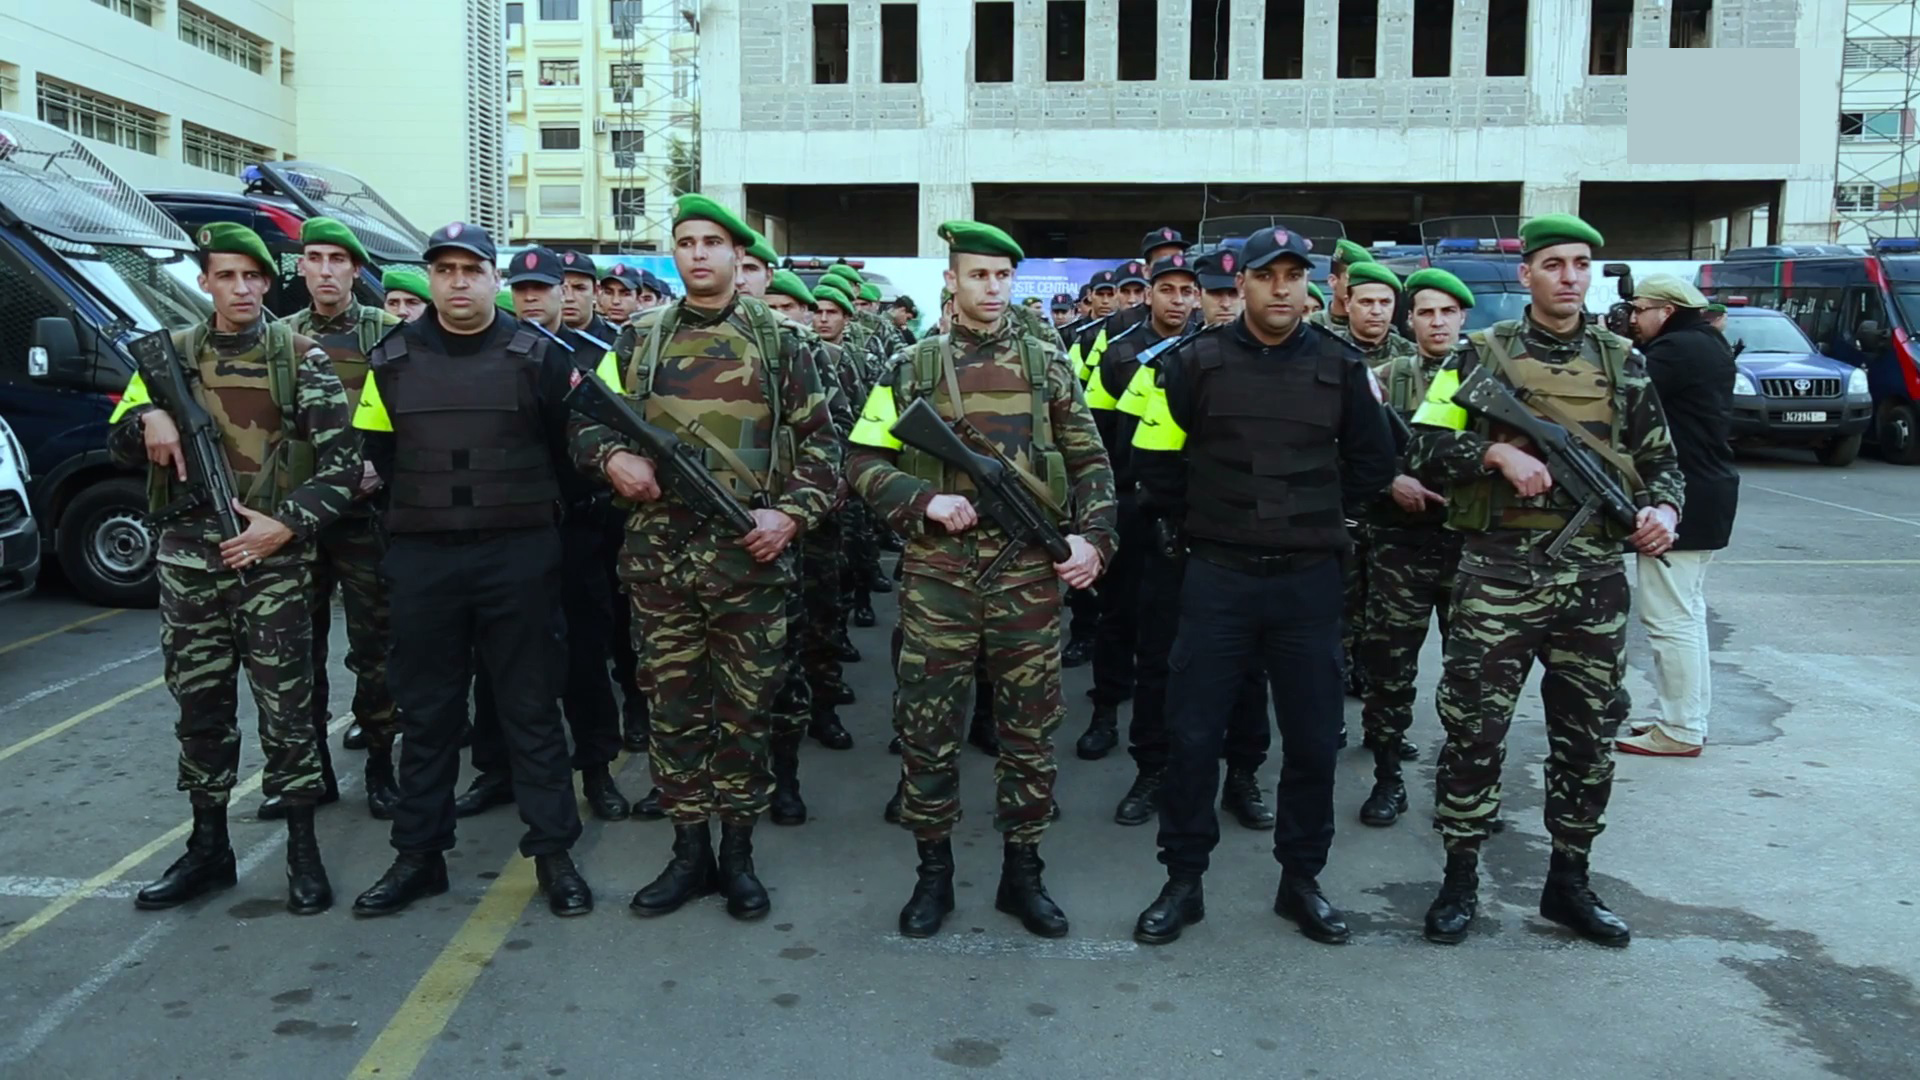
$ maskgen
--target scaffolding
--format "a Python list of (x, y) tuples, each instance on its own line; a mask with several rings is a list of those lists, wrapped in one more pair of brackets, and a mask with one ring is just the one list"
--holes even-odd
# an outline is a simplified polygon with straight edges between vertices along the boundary
[[(676, 195), (697, 189), (699, 156), (698, 45), (701, 0), (612, 0), (613, 25), (621, 62), (622, 84), (613, 87), (617, 109), (606, 152), (612, 160), (602, 174), (615, 177), (616, 202), (611, 208), (619, 252), (632, 253), (643, 249), (637, 238), (643, 234), (670, 235), (671, 203)], [(668, 59), (664, 67), (656, 61), (663, 55)], [(631, 192), (642, 192), (636, 204)]]
[(1841, 119), (1836, 158), (1835, 214), (1843, 234), (1850, 229), (1863, 230), (1869, 240), (1892, 236), (1920, 237), (1920, 160), (1916, 160), (1914, 110), (1920, 59), (1920, 2), (1889, 3), (1849, 0), (1840, 89)]

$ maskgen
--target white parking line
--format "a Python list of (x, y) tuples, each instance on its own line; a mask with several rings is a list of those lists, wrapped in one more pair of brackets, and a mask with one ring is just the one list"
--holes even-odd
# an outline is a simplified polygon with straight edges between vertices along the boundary
[(0, 707), (0, 717), (38, 701), (62, 692), (105, 673), (152, 656), (161, 650), (157, 645), (97, 667), (86, 673), (36, 690)]
[(1833, 502), (1745, 481), (1742, 486), (1753, 489), (1867, 516), (1920, 528), (1920, 521), (1888, 515), (1840, 503)]
[[(0, 897), (36, 899), (56, 899), (84, 886), (84, 879), (63, 877), (29, 876), (0, 876)], [(140, 886), (122, 881), (101, 887), (90, 893), (88, 898), (112, 898), (123, 899), (132, 897)]]

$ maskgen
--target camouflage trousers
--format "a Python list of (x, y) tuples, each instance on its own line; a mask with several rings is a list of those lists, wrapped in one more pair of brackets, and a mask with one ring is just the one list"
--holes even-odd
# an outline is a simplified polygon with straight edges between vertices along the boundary
[(843, 556), (839, 562), (842, 587), (840, 618), (842, 624), (854, 605), (855, 597), (868, 595), (868, 582), (880, 573), (881, 557), (880, 540), (888, 527), (874, 516), (867, 506), (856, 499), (850, 499), (837, 514), (837, 526), (843, 537)]
[(330, 718), (328, 655), (333, 593), (338, 587), (345, 615), (348, 644), (346, 667), (357, 678), (351, 710), (366, 734), (370, 753), (390, 754), (398, 727), (395, 707), (386, 680), (386, 658), (390, 638), (388, 598), (378, 570), (386, 548), (377, 520), (370, 515), (341, 518), (318, 535), (318, 558), (313, 565), (312, 637), (313, 677), (312, 711), (317, 734), (323, 743)]
[(902, 646), (897, 661), (896, 726), (901, 739), (904, 794), (901, 823), (922, 840), (946, 838), (961, 819), (958, 768), (969, 696), (982, 653), (993, 690), (993, 715), (1001, 748), (996, 764), (995, 828), (1013, 842), (1036, 843), (1048, 826), (1056, 772), (1052, 736), (1064, 718), (1060, 661), (1060, 585), (1054, 577), (990, 594), (908, 571), (901, 601)]
[(1431, 619), (1438, 617), (1443, 642), (1448, 632), (1452, 594), (1463, 535), (1437, 526), (1429, 528), (1376, 529), (1367, 552), (1366, 585), (1363, 625), (1355, 648), (1364, 687), (1363, 727), (1367, 741), (1378, 742), (1404, 735), (1411, 727), (1419, 659)]
[(1541, 689), (1549, 747), (1545, 768), (1545, 823), (1556, 849), (1583, 856), (1604, 827), (1613, 774), (1612, 745), (1604, 732), (1604, 714), (1624, 673), (1625, 630), (1632, 595), (1624, 574), (1537, 587), (1516, 585), (1462, 573), (1455, 588), (1437, 706), (1447, 736), (1437, 764), (1437, 826), (1449, 850), (1478, 848), (1499, 810), (1504, 744), (1519, 696), (1537, 657), (1545, 668)]
[(322, 771), (312, 720), (310, 565), (293, 561), (248, 569), (244, 585), (234, 572), (199, 570), (163, 563), (158, 566), (162, 645), (165, 680), (181, 711), (175, 730), (180, 746), (178, 789), (190, 793), (195, 806), (225, 806), (235, 784), (240, 755), (237, 676), (243, 663), (258, 714), (258, 732), (265, 759), (263, 792), (295, 804), (313, 803), (323, 791)]
[(844, 689), (844, 677), (836, 640), (843, 629), (849, 608), (841, 586), (851, 560), (845, 543), (851, 539), (840, 514), (830, 514), (802, 537), (799, 598), (802, 613), (793, 651), (812, 699), (821, 700)]
[(787, 590), (785, 608), (788, 648), (777, 688), (769, 709), (769, 730), (772, 743), (778, 745), (784, 740), (796, 742), (803, 736), (810, 722), (815, 697), (800, 650), (791, 643), (802, 642), (807, 631), (810, 613), (805, 604), (806, 577), (814, 557), (812, 551), (803, 551), (800, 566), (803, 584)]
[(1341, 624), (1341, 652), (1343, 667), (1351, 683), (1355, 670), (1359, 665), (1357, 650), (1366, 616), (1367, 574), (1370, 541), (1367, 529), (1363, 526), (1353, 526), (1348, 529), (1353, 549), (1343, 558), (1343, 610)]
[[(637, 645), (641, 645), (651, 707), (651, 766), (664, 811), (678, 824), (700, 823), (717, 813), (726, 822), (751, 823), (767, 806), (771, 790), (769, 751), (772, 699), (785, 672), (788, 635), (787, 605), (793, 586), (741, 585), (685, 558), (659, 580), (631, 582)], [(645, 627), (643, 645), (637, 632)]]

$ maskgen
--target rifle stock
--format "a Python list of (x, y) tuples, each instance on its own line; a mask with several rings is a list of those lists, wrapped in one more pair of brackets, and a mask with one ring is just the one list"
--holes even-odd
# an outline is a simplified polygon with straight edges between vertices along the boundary
[(182, 451), (186, 459), (189, 490), (151, 516), (152, 523), (160, 526), (204, 506), (214, 513), (227, 539), (240, 535), (246, 527), (233, 505), (238, 493), (216, 421), (192, 394), (184, 363), (176, 352), (169, 331), (156, 331), (134, 339), (128, 346), (153, 403), (172, 418), (180, 433)]
[(702, 517), (720, 517), (742, 537), (757, 528), (751, 513), (708, 471), (702, 454), (669, 431), (645, 421), (623, 398), (611, 391), (599, 378), (576, 371), (564, 402), (570, 409), (626, 438), (654, 463), (661, 486)]

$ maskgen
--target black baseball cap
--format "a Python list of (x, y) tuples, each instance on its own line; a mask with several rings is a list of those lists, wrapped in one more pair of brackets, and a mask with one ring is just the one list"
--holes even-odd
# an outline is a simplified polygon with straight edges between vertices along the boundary
[(1178, 246), (1184, 253), (1191, 245), (1183, 236), (1180, 230), (1167, 227), (1162, 227), (1148, 232), (1143, 236), (1140, 252), (1143, 259), (1152, 249), (1168, 246)]
[(1118, 285), (1137, 284), (1144, 286), (1149, 283), (1146, 275), (1147, 267), (1140, 259), (1126, 261), (1113, 271)]
[(600, 282), (615, 281), (637, 292), (642, 283), (641, 273), (627, 264), (615, 262), (599, 275)]
[(1311, 240), (1302, 235), (1283, 226), (1257, 230), (1248, 237), (1243, 247), (1236, 271), (1258, 269), (1284, 257), (1290, 257), (1310, 265), (1308, 255), (1312, 248)]
[(515, 255), (508, 267), (505, 283), (509, 287), (523, 283), (534, 283), (556, 286), (561, 283), (563, 275), (561, 257), (549, 249), (535, 246)]
[(657, 295), (665, 295), (667, 291), (663, 282), (649, 271), (643, 269), (639, 271), (640, 287)]
[(493, 240), (484, 228), (463, 222), (453, 222), (434, 232), (431, 236), (422, 256), (429, 263), (436, 251), (449, 248), (466, 251), (491, 264), (497, 260), (498, 251)]
[(1114, 271), (1106, 270), (1094, 273), (1085, 287), (1089, 292), (1101, 289), (1114, 289), (1118, 283), (1118, 276)]
[(1070, 294), (1062, 292), (1053, 294), (1050, 300), (1050, 309), (1055, 310), (1070, 310), (1076, 305), (1076, 299)]
[(1185, 253), (1178, 253), (1158, 259), (1153, 265), (1149, 273), (1149, 282), (1156, 281), (1167, 274), (1180, 273), (1198, 277), (1195, 267), (1196, 260), (1189, 258)]
[(558, 254), (563, 274), (583, 274), (593, 278), (598, 279), (597, 269), (593, 260), (585, 254), (570, 250)]
[(1238, 251), (1220, 250), (1200, 256), (1193, 260), (1193, 266), (1199, 286), (1204, 290), (1230, 289), (1236, 287), (1235, 269), (1241, 265)]

